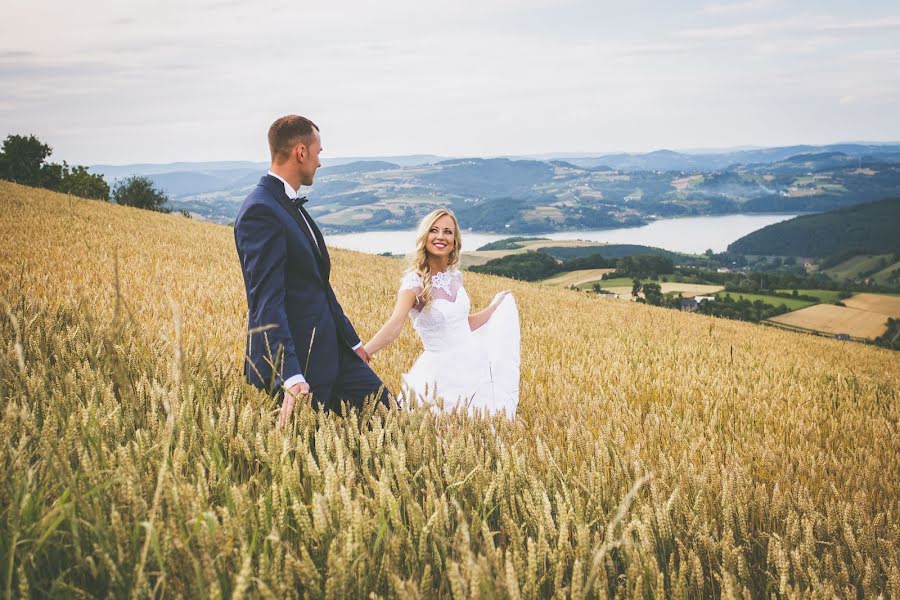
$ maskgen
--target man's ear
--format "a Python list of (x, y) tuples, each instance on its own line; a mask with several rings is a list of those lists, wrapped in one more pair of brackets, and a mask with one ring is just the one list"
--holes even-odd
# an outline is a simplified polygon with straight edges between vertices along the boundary
[(308, 150), (305, 144), (301, 143), (294, 147), (294, 154), (298, 161), (299, 162), (303, 162), (308, 155)]

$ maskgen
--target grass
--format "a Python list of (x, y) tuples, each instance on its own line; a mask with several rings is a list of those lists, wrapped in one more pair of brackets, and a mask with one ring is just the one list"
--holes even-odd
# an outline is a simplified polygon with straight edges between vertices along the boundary
[[(840, 299), (841, 292), (833, 290), (807, 289), (798, 289), (798, 294), (818, 298), (821, 303), (834, 303)], [(779, 289), (778, 292), (791, 294), (793, 289)]]
[(891, 280), (889, 277), (894, 271), (900, 270), (900, 260), (873, 274), (872, 277), (876, 282), (882, 285), (888, 285), (894, 287), (900, 286), (900, 280), (896, 279)]
[(633, 286), (633, 278), (622, 277), (622, 278), (605, 279), (580, 286), (577, 286), (586, 289), (591, 289), (594, 283), (598, 283), (603, 288), (607, 288), (629, 286)]
[[(0, 182), (0, 440), (0, 589), (5, 597), (142, 597), (383, 598), (818, 597), (897, 597), (900, 589), (900, 489), (896, 457), (900, 364), (890, 351), (741, 323), (468, 273), (465, 285), (476, 309), (485, 306), (499, 289), (512, 288), (520, 308), (522, 331), (521, 401), (515, 420), (440, 413), (421, 407), (322, 415), (303, 405), (286, 431), (274, 428), (277, 405), (244, 383), (241, 373), (247, 306), (230, 228), (84, 200)], [(332, 276), (337, 295), (364, 339), (370, 337), (390, 314), (403, 266), (394, 260), (335, 249)], [(396, 343), (374, 357), (374, 368), (393, 390), (423, 348), (408, 327)]]
[(715, 296), (720, 299), (729, 294), (736, 301), (742, 298), (753, 302), (760, 300), (765, 303), (777, 306), (784, 304), (791, 310), (797, 310), (814, 304), (816, 303), (807, 301), (790, 298), (782, 298), (777, 296), (732, 292), (719, 292)]
[(878, 268), (882, 260), (890, 261), (892, 254), (886, 254), (882, 255), (859, 255), (823, 271), (829, 276), (839, 280), (856, 278), (862, 273), (872, 271)]

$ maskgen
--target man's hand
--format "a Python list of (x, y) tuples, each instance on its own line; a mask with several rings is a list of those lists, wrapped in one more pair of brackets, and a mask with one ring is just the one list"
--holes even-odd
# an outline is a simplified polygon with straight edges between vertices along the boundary
[(359, 347), (355, 349), (356, 354), (368, 365), (370, 363), (371, 357), (366, 350), (364, 345), (360, 345)]
[(277, 423), (277, 428), (283, 428), (290, 419), (295, 407), (297, 401), (310, 393), (310, 388), (307, 382), (301, 382), (285, 390), (285, 393), (280, 414)]

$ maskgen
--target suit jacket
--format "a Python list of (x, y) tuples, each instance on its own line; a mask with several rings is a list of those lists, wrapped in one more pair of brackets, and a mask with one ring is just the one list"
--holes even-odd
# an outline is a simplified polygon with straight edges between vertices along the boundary
[[(294, 207), (285, 192), (283, 182), (266, 174), (244, 201), (235, 222), (234, 235), (243, 274), (248, 306), (248, 338), (244, 372), (249, 382), (272, 393), (289, 377), (302, 373), (311, 387), (332, 382), (337, 378), (339, 344), (356, 345), (360, 340), (351, 323), (344, 313), (329, 282), (331, 263), (322, 235), (310, 217), (307, 227), (298, 209)], [(254, 331), (270, 325), (275, 326), (265, 331)]]

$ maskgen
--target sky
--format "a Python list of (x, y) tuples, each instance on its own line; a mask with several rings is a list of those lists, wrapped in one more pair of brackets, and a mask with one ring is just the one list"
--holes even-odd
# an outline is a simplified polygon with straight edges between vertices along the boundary
[(5, 0), (0, 30), (0, 134), (34, 134), (54, 148), (53, 160), (79, 164), (235, 160), (267, 161), (266, 129), (275, 118), (290, 113), (306, 115), (320, 126), (325, 157), (409, 155), (480, 156), (616, 152), (900, 140), (900, 4), (895, 1), (817, 1), (739, 0), (733, 2), (561, 0), (412, 0), (352, 1), (147, 0), (111, 1)]

